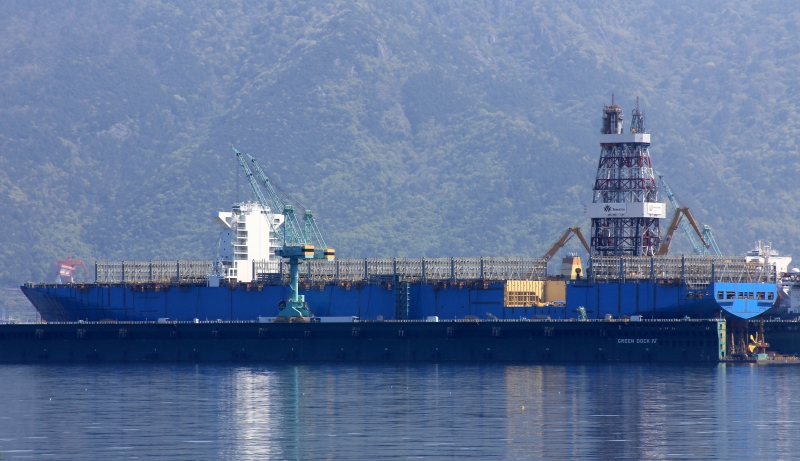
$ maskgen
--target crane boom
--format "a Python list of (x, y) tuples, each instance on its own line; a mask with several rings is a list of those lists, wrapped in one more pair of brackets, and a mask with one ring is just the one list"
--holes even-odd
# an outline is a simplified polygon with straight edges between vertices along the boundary
[[(307, 317), (312, 316), (304, 299), (304, 295), (300, 295), (298, 285), (300, 260), (319, 259), (333, 260), (335, 255), (334, 249), (326, 247), (323, 239), (310, 210), (305, 210), (304, 225), (300, 227), (293, 205), (283, 202), (268, 177), (260, 166), (257, 160), (248, 154), (246, 154), (253, 164), (270, 197), (275, 210), (281, 210), (284, 217), (283, 228), (283, 243), (280, 249), (276, 250), (276, 255), (288, 260), (290, 276), (290, 298), (285, 300), (283, 308), (278, 312), (278, 317), (286, 319), (293, 317)], [(264, 209), (271, 209), (269, 204), (254, 176), (244, 160), (243, 154), (232, 146), (237, 158), (245, 173), (253, 191), (258, 201)], [(267, 217), (272, 231), (276, 231), (271, 219)], [(320, 244), (320, 249), (314, 246), (315, 241)]]
[(720, 250), (712, 232), (711, 226), (704, 225), (702, 234), (706, 242), (710, 245), (710, 249), (713, 250), (714, 254), (718, 256), (722, 255), (721, 250)]
[(696, 222), (690, 212), (688, 207), (677, 207), (670, 225), (666, 233), (665, 238), (655, 256), (662, 256), (667, 254), (669, 250), (675, 230), (678, 228), (684, 215), (687, 219), (687, 220), (707, 250), (709, 246)]
[(293, 205), (285, 203), (275, 189), (270, 179), (263, 170), (257, 160), (249, 154), (245, 154), (249, 158), (255, 169), (257, 174), (267, 190), (275, 207), (283, 210), (284, 220), (288, 225), (284, 224), (284, 243), (297, 243), (310, 244), (315, 246), (315, 259), (322, 259), (333, 260), (335, 251), (331, 248), (328, 248), (311, 211), (305, 208), (302, 227), (296, 216)]
[[(243, 169), (246, 177), (257, 200), (264, 210), (269, 210), (271, 209), (258, 184), (253, 176), (252, 172), (245, 162), (241, 152), (239, 152), (233, 145), (232, 148), (236, 155), (240, 165)], [(264, 215), (269, 224), (272, 231), (277, 234), (277, 230), (271, 220), (267, 215)]]
[[(681, 220), (679, 226), (691, 245), (693, 253), (698, 255), (707, 253), (704, 249), (703, 245), (700, 244), (695, 237), (695, 235), (692, 231), (688, 222)], [(658, 176), (664, 191), (673, 207), (676, 210), (681, 207), (671, 188), (664, 178), (664, 176), (659, 172), (655, 172)]]
[(577, 235), (580, 240), (587, 251), (591, 253), (590, 247), (586, 240), (582, 234), (580, 227), (569, 227), (565, 232), (561, 238), (557, 241), (543, 257), (547, 262), (554, 256), (557, 251), (561, 248), (571, 239), (572, 235)]
[(322, 235), (318, 227), (311, 211), (312, 210), (305, 210), (304, 223), (304, 231), (306, 240), (314, 243), (322, 248), (327, 248)]
[(259, 174), (259, 178), (264, 184), (269, 194), (276, 211), (281, 210), (282, 212), (283, 204), (269, 179), (264, 172), (255, 158), (249, 154), (245, 154), (248, 158), (254, 165), (255, 170)]
[(297, 218), (292, 205), (283, 203), (274, 188), (270, 180), (261, 167), (257, 160), (249, 154), (246, 154), (254, 166), (258, 175), (268, 192), (272, 200), (276, 210), (281, 210), (284, 216), (284, 243), (311, 243), (311, 241), (304, 239), (304, 235), (300, 231), (302, 228)]

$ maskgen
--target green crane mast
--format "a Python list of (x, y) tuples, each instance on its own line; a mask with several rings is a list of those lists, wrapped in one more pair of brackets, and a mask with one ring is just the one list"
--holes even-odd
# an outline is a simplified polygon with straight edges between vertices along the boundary
[[(302, 227), (294, 211), (294, 206), (283, 201), (272, 183), (258, 163), (252, 156), (246, 154), (253, 164), (260, 179), (269, 194), (272, 204), (268, 202), (252, 172), (245, 161), (242, 153), (232, 147), (252, 189), (259, 203), (264, 209), (281, 210), (284, 220), (281, 231), (282, 239), (282, 245), (275, 254), (288, 261), (290, 272), (290, 296), (277, 316), (286, 318), (297, 317), (307, 317), (311, 316), (303, 295), (299, 294), (298, 280), (299, 276), (299, 265), (301, 260), (320, 259), (333, 260), (335, 256), (335, 249), (327, 248), (321, 234), (310, 210), (305, 210), (304, 221)], [(278, 232), (268, 215), (264, 215), (274, 233)], [(315, 243), (320, 246), (315, 248)], [(290, 200), (287, 195), (286, 201)]]
[[(284, 203), (270, 179), (265, 173), (256, 159), (249, 154), (245, 154), (253, 164), (257, 174), (267, 191), (276, 210), (283, 210), (283, 215), (287, 218), (285, 222), (290, 224), (284, 227), (285, 242), (299, 242), (311, 244), (315, 246), (315, 255), (314, 259), (327, 259), (332, 260), (334, 255), (334, 250), (327, 247), (314, 218), (311, 210), (305, 209), (304, 212), (303, 225), (301, 226), (295, 214), (293, 205)], [(330, 252), (330, 258), (325, 256), (327, 250)], [(287, 201), (291, 200), (286, 193)]]
[[(710, 225), (704, 225), (703, 228), (702, 235), (704, 239), (709, 245), (714, 254), (718, 256), (722, 255), (722, 254), (714, 237)], [(704, 254), (708, 254), (707, 249)]]
[[(701, 255), (709, 255), (709, 249), (713, 251), (715, 255), (720, 256), (721, 252), (713, 236), (710, 225), (703, 225), (702, 237), (708, 245), (708, 247), (701, 242), (698, 242), (688, 220), (680, 220), (679, 227), (689, 241), (694, 254)], [(677, 210), (681, 207), (672, 190), (661, 173), (656, 171), (655, 173), (659, 178), (664, 191), (673, 207)]]

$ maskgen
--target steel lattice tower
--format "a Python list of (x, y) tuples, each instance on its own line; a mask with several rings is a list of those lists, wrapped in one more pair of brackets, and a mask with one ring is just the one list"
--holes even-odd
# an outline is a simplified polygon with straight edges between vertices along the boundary
[(639, 111), (638, 97), (636, 109), (632, 113), (630, 133), (623, 133), (623, 116), (621, 108), (615, 104), (612, 94), (612, 105), (604, 106), (602, 132), (600, 141), (601, 153), (593, 190), (593, 203), (587, 206), (587, 213), (591, 219), (591, 254), (601, 256), (617, 255), (638, 256), (653, 256), (660, 244), (659, 218), (665, 218), (666, 204), (658, 202), (658, 190), (649, 153), (650, 135), (646, 132), (643, 112)]

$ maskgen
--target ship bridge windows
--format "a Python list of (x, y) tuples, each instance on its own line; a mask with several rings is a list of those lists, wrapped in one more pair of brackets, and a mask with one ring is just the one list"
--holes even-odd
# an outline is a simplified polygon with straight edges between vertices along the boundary
[(722, 300), (722, 299), (731, 300), (738, 299), (773, 300), (775, 296), (773, 292), (744, 292), (746, 291), (738, 292), (728, 291), (724, 292), (724, 299), (723, 296), (723, 292), (718, 290), (717, 295), (717, 299)]

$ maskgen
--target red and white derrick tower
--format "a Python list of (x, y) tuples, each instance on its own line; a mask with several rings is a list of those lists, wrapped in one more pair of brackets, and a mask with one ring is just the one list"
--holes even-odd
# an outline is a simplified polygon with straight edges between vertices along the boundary
[(602, 128), (600, 141), (601, 153), (595, 182), (593, 188), (593, 202), (587, 206), (587, 214), (591, 219), (591, 233), (590, 246), (592, 256), (653, 256), (660, 245), (659, 219), (666, 217), (666, 205), (658, 201), (658, 188), (649, 154), (650, 136), (646, 131), (643, 112), (639, 112), (638, 97), (636, 108), (633, 112), (629, 133), (623, 132), (623, 111), (615, 102), (612, 94), (612, 104), (604, 107)]

